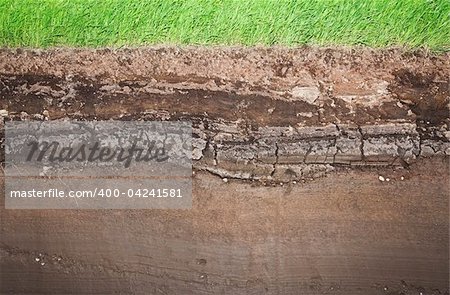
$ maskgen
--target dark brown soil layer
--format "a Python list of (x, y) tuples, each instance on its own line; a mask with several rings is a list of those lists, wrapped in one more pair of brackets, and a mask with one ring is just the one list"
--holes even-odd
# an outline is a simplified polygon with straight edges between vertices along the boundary
[(33, 294), (407, 294), (449, 294), (449, 256), (450, 54), (389, 50), (313, 48), (290, 49), (276, 48), (163, 48), (109, 50), (0, 50), (0, 116), (3, 120), (189, 120), (193, 122), (194, 204), (192, 210), (36, 211), (0, 209), (0, 293)]

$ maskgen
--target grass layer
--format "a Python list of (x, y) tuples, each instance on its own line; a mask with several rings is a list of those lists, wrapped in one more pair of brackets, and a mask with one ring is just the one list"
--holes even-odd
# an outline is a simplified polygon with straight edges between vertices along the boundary
[(266, 0), (86, 0), (0, 0), (0, 46), (13, 47), (39, 47), (62, 46), (91, 47), (112, 46), (116, 47), (166, 43), (166, 44), (239, 45), (281, 45), (292, 46), (305, 44), (328, 45), (364, 45), (373, 47), (404, 46), (411, 48), (426, 47), (435, 50), (450, 50), (450, 0)]

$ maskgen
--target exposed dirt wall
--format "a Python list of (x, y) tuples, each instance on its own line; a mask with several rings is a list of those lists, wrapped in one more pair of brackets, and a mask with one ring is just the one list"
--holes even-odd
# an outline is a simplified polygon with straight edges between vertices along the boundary
[(310, 294), (448, 294), (449, 256), (450, 55), (360, 48), (239, 48), (162, 47), (145, 49), (97, 50), (58, 49), (46, 51), (20, 50), (0, 50), (0, 115), (3, 120), (191, 120), (193, 125), (194, 204), (192, 210), (71, 210), (0, 210), (0, 293), (57, 294)]

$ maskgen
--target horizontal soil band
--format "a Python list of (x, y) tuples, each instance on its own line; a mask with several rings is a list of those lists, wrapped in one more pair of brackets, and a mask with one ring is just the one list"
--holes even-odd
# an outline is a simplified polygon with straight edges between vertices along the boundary
[(407, 166), (421, 156), (446, 156), (450, 154), (449, 83), (449, 54), (431, 55), (425, 52), (403, 52), (399, 50), (339, 49), (303, 48), (299, 49), (185, 48), (158, 48), (113, 50), (76, 50), (64, 49), (45, 51), (19, 50), (0, 50), (0, 108), (6, 120), (52, 120), (69, 118), (83, 120), (190, 120), (194, 124), (194, 167), (225, 177), (271, 181), (287, 181), (319, 177), (339, 167), (390, 166)]

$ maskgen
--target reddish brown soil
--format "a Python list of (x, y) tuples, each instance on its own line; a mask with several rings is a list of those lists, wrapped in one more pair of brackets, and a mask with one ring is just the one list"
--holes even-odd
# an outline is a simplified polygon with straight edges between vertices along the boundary
[[(189, 210), (0, 210), (0, 294), (396, 294), (449, 294), (449, 166), (450, 144), (449, 87), (450, 55), (388, 50), (313, 48), (288, 49), (278, 48), (149, 48), (95, 51), (62, 49), (46, 51), (0, 50), (0, 114), (4, 120), (57, 120), (67, 118), (85, 120), (189, 120), (193, 121), (195, 145), (193, 208)], [(0, 191), (3, 196), (5, 176), (0, 181)], [(380, 182), (379, 175), (391, 180)]]

